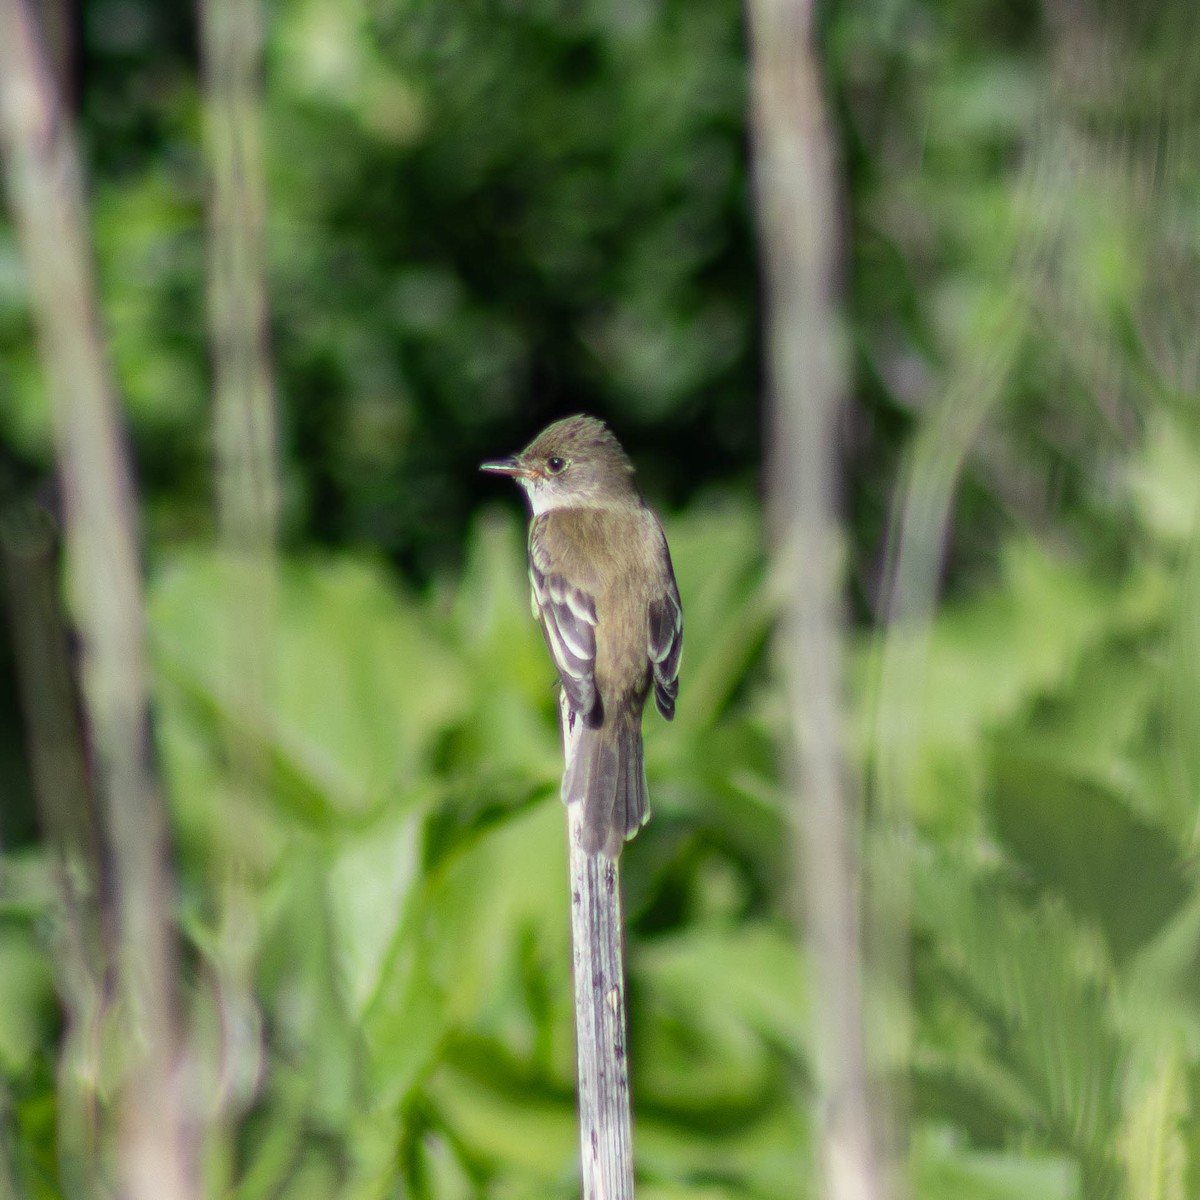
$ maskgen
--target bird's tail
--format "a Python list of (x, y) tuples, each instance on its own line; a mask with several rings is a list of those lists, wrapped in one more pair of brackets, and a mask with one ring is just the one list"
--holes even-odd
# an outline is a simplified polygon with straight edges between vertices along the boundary
[(564, 779), (563, 796), (567, 804), (583, 802), (582, 846), (589, 854), (602, 853), (611, 858), (617, 857), (626, 840), (634, 835), (650, 816), (645, 775), (640, 714), (620, 715), (595, 729), (583, 728), (570, 769)]

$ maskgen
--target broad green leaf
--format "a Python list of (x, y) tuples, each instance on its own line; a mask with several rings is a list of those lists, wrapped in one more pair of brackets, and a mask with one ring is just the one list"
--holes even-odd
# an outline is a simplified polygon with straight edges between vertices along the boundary
[(380, 971), (408, 901), (410, 891), (418, 879), (420, 834), (417, 816), (400, 810), (385, 814), (364, 830), (351, 831), (338, 847), (329, 866), (327, 883), (334, 934), (332, 945), (347, 1003), (353, 1013), (359, 1016), (378, 985)]
[(368, 1051), (373, 1090), (384, 1104), (400, 1101), (436, 1060), (448, 1035), (470, 1029), (497, 1031), (532, 1047), (537, 1034), (525, 994), (520, 949), (523, 938), (529, 934), (569, 995), (569, 927), (565, 824), (560, 802), (551, 799), (455, 848), (409, 895), (403, 915), (387, 953), (379, 983), (364, 1012), (362, 1028)]
[(1159, 828), (1142, 820), (1107, 790), (1072, 777), (1055, 763), (1029, 755), (1019, 758), (1012, 753), (999, 757), (993, 769), (992, 804), (998, 836), (1039, 885), (1063, 896), (1082, 917), (1100, 922), (1118, 962), (1143, 946), (1185, 901), (1190, 893), (1179, 850)]

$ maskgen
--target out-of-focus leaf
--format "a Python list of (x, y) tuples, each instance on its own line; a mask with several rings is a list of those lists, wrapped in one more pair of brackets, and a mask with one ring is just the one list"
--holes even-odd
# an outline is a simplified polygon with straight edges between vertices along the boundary
[(1028, 63), (998, 56), (985, 65), (974, 63), (957, 71), (948, 71), (937, 91), (935, 102), (940, 118), (930, 130), (931, 137), (944, 138), (947, 143), (961, 146), (969, 139), (1019, 133), (1035, 113), (1037, 98), (1037, 78)]
[(748, 507), (731, 505), (668, 522), (667, 533), (684, 611), (684, 654), (674, 736), (710, 728), (746, 675), (747, 668), (767, 635), (774, 613), (761, 567), (763, 557), (761, 518)]
[(1159, 410), (1153, 415), (1139, 447), (1126, 466), (1126, 485), (1140, 525), (1170, 545), (1186, 545), (1195, 533), (1197, 517), (1200, 512), (1200, 446), (1196, 445), (1196, 431), (1167, 411)]
[[(428, 1130), (414, 1147), (407, 1174), (412, 1177), (407, 1194), (417, 1200), (473, 1200), (478, 1194), (478, 1185), (462, 1161), (462, 1147), (440, 1130)], [(385, 1180), (381, 1190), (385, 1195), (388, 1184)]]
[[(1080, 565), (1054, 560), (1027, 539), (1006, 547), (1000, 588), (945, 609), (932, 624), (921, 694), (913, 696), (907, 736), (919, 740), (912, 754), (911, 792), (915, 818), (924, 827), (957, 837), (969, 829), (978, 833), (994, 737), (1011, 733), (1033, 744), (1061, 740), (1061, 754), (1081, 756), (1090, 775), (1112, 781), (1131, 792), (1143, 786), (1131, 748), (1147, 718), (1152, 686), (1130, 656), (1128, 639), (1142, 634), (1162, 616), (1167, 595), (1152, 574), (1135, 576), (1119, 591), (1093, 581)], [(1119, 688), (1109, 705), (1104, 705), (1103, 683)], [(1099, 736), (1104, 747), (1092, 753), (1089, 739)], [(1119, 689), (1124, 676), (1132, 674), (1129, 689)], [(857, 665), (860, 675), (868, 670), (865, 659)]]
[(21, 852), (8, 851), (0, 864), (0, 916), (10, 919), (30, 920), (41, 916), (57, 902), (55, 871), (56, 866), (49, 850), (38, 849)]
[[(739, 1184), (722, 1185), (709, 1183), (639, 1183), (637, 1193), (641, 1200), (741, 1200), (745, 1195), (745, 1189)], [(798, 1197), (806, 1193), (797, 1192)]]
[(964, 746), (1014, 716), (1044, 690), (1062, 683), (1075, 668), (1083, 651), (1114, 623), (1114, 597), (1104, 588), (1091, 582), (1077, 566), (1052, 559), (1031, 540), (1009, 544), (1003, 558), (1003, 584), (999, 590), (939, 615), (931, 633), (926, 691), (923, 699), (925, 736), (934, 744)]
[(923, 1200), (1085, 1200), (1081, 1192), (1078, 1167), (1067, 1159), (1024, 1151), (1002, 1152), (965, 1147), (950, 1127), (927, 1126), (919, 1130), (914, 1144), (915, 1192)]
[(389, 144), (404, 145), (419, 137), (427, 123), (424, 100), (414, 82), (390, 67), (380, 54), (375, 40), (369, 35), (366, 5), (354, 2), (332, 5), (320, 2), (293, 4), (282, 10), (274, 36), (276, 53), (287, 63), (287, 70), (280, 73), (280, 86), (309, 101), (317, 101), (344, 112), (370, 134)]
[[(1168, 624), (1163, 652), (1166, 657), (1162, 697), (1165, 751), (1161, 757), (1164, 787), (1155, 807), (1177, 833), (1181, 844), (1195, 848), (1199, 829), (1196, 812), (1196, 797), (1200, 788), (1200, 708), (1195, 701), (1200, 689), (1200, 525), (1197, 526), (1180, 574), (1177, 596)], [(1154, 745), (1152, 729), (1150, 743)]]
[(38, 1050), (55, 1018), (54, 983), (48, 961), (35, 941), (31, 927), (0, 927), (0, 1071), (17, 1074), (25, 1070)]
[(264, 923), (257, 984), (264, 1001), (266, 1023), (270, 1030), (278, 1070), (287, 1062), (285, 1077), (291, 1074), (289, 1098), (305, 1117), (338, 1127), (347, 1123), (350, 1111), (361, 1103), (361, 1037), (346, 1000), (344, 980), (338, 976), (337, 927), (334, 923), (324, 886), (325, 858), (320, 844), (296, 841), (289, 852), (287, 872), (278, 876), (263, 902), (269, 919)]
[(244, 795), (232, 795), (220, 750), (220, 711), (215, 702), (204, 702), (197, 694), (162, 677), (157, 683), (156, 742), (167, 790), (174, 830), (185, 869), (212, 861), (227, 862), (232, 857), (256, 871), (267, 872), (286, 848), (289, 822), (297, 818), (304, 824), (325, 828), (333, 819), (332, 807), (310, 781), (287, 776), (279, 759), (274, 760), (272, 803), (248, 804)]
[(123, 187), (102, 189), (97, 199), (96, 218), (105, 319), (123, 395), (143, 437), (181, 437), (202, 422), (208, 396), (202, 352), (203, 310), (201, 284), (204, 259), (201, 204), (198, 196), (164, 168), (126, 181)]
[(696, 929), (685, 934), (656, 939), (640, 948), (632, 968), (642, 1015), (631, 1031), (637, 1088), (644, 1099), (681, 1113), (711, 1107), (753, 1107), (793, 1069), (789, 1064), (802, 1057), (807, 1001), (806, 977), (793, 941), (780, 929), (742, 926), (736, 930)]
[(561, 752), (557, 731), (557, 705), (554, 669), (530, 606), (527, 560), (524, 535), (516, 521), (496, 514), (483, 517), (473, 529), (466, 568), (455, 599), (452, 626), (472, 684), (473, 707), (451, 746), (453, 761), (447, 764), (452, 769), (468, 764), (491, 781), (509, 772), (548, 783), (561, 774)]
[(654, 1179), (703, 1188), (727, 1186), (737, 1195), (808, 1198), (817, 1194), (810, 1182), (815, 1180), (811, 1131), (803, 1106), (775, 1103), (751, 1115), (715, 1110), (708, 1122), (698, 1114), (690, 1119), (674, 1120), (644, 1102), (635, 1112), (635, 1133), (639, 1171)]
[(280, 575), (272, 692), (267, 714), (248, 713), (236, 685), (236, 668), (225, 653), (224, 623), (229, 614), (219, 559), (194, 553), (179, 557), (159, 573), (150, 598), (156, 660), (171, 682), (212, 712), (214, 721), (234, 721), (243, 735), (258, 739), (276, 758), (279, 782), (312, 789), (311, 806), (331, 820), (334, 814), (360, 815), (378, 807), (385, 797), (401, 796), (418, 778), (439, 734), (460, 713), (466, 697), (463, 671), (427, 618), (397, 592), (377, 567), (348, 560), (283, 564)]
[(1058, 892), (1082, 915), (1101, 923), (1117, 961), (1125, 959), (1154, 935), (1190, 895), (1178, 847), (1159, 829), (1140, 819), (1114, 796), (1061, 770), (1054, 761), (1011, 755), (1001, 757), (994, 767), (992, 804), (999, 836), (1040, 886)]
[(549, 962), (569, 963), (569, 950), (565, 824), (559, 803), (542, 804), (484, 833), (440, 863), (421, 888), (413, 890), (386, 959), (379, 984), (363, 1015), (363, 1031), (369, 1052), (372, 1087), (383, 1104), (401, 1100), (439, 1054), (445, 1036), (468, 1026), (503, 1029), (533, 1042), (535, 1034), (524, 997), (518, 950), (521, 938), (529, 930)]
[(1061, 904), (1044, 903), (1030, 910), (1006, 894), (997, 876), (985, 887), (986, 873), (973, 880), (962, 869), (943, 858), (936, 873), (925, 869), (915, 878), (915, 921), (918, 932), (932, 939), (931, 958), (919, 960), (931, 986), (943, 971), (957, 985), (943, 996), (948, 1018), (924, 1030), (945, 1048), (945, 1071), (958, 1086), (966, 1085), (999, 1112), (1041, 1129), (1052, 1145), (1072, 1150), (1083, 1161), (1084, 1178), (1111, 1175), (1113, 1139), (1117, 1122), (1120, 1047), (1107, 1006), (1112, 974), (1095, 939), (1074, 923)]
[(1052, 759), (1075, 777), (1111, 791), (1148, 818), (1164, 808), (1161, 798), (1147, 795), (1140, 755), (1147, 726), (1153, 719), (1158, 686), (1133, 638), (1118, 635), (1097, 645), (1083, 657), (1074, 676), (1036, 705), (1028, 717), (1009, 728), (998, 739), (999, 746)]
[(577, 1172), (578, 1130), (576, 1106), (570, 1093), (552, 1097), (515, 1086), (504, 1090), (478, 1074), (443, 1065), (425, 1085), (424, 1092), (456, 1135), (478, 1156), (505, 1175), (516, 1175), (515, 1186), (525, 1186), (532, 1195), (539, 1185), (553, 1193), (570, 1184)]
[(359, 1014), (377, 987), (384, 959), (406, 906), (410, 890), (418, 877), (419, 827), (415, 815), (400, 811), (386, 814), (363, 830), (352, 833), (337, 849), (329, 869), (327, 884), (334, 930), (333, 949), (339, 969), (339, 977), (352, 1013)]
[(1164, 1058), (1155, 1074), (1135, 1096), (1127, 1112), (1121, 1139), (1121, 1154), (1126, 1168), (1129, 1200), (1184, 1200), (1187, 1194), (1188, 1152), (1183, 1133), (1183, 1126), (1190, 1114), (1187, 1085), (1182, 1065), (1175, 1054)]

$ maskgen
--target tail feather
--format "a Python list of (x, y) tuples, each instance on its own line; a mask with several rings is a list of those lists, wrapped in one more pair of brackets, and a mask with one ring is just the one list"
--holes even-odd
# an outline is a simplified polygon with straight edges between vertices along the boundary
[(614, 813), (614, 828), (620, 832), (622, 841), (635, 835), (649, 817), (648, 795), (644, 766), (643, 743), (640, 730), (635, 727), (630, 731), (631, 735), (623, 754), (624, 778), (625, 785), (623, 794), (618, 788), (618, 798)]
[(626, 839), (633, 836), (647, 820), (649, 815), (640, 722), (622, 721), (614, 727), (606, 724), (597, 729), (583, 728), (571, 769), (564, 782), (564, 799), (568, 804), (583, 802), (582, 846), (589, 853), (617, 857)]

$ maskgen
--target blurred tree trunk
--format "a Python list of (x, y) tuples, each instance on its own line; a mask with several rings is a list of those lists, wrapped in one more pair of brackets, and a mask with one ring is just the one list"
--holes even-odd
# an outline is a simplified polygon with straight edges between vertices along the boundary
[(0, 0), (0, 129), (11, 208), (29, 276), (43, 361), (50, 388), (58, 464), (63, 494), (73, 615), (80, 633), (83, 697), (93, 750), (94, 785), (101, 800), (112, 857), (116, 915), (118, 995), (124, 1032), (119, 1099), (118, 1167), (122, 1192), (133, 1200), (185, 1200), (198, 1194), (190, 1121), (185, 1102), (186, 1068), (178, 1007), (172, 887), (168, 868), (167, 827), (151, 736), (135, 499), (97, 308), (79, 159), (70, 122), (64, 111), (28, 0)]
[(767, 377), (770, 396), (770, 504), (776, 553), (789, 591), (776, 644), (787, 690), (793, 740), (787, 765), (794, 792), (797, 859), (804, 888), (807, 941), (813, 981), (812, 1046), (823, 1190), (830, 1200), (879, 1200), (887, 1194), (868, 1082), (858, 908), (858, 877), (849, 769), (843, 752), (842, 685), (841, 548), (837, 513), (837, 419), (845, 385), (837, 280), (839, 247), (833, 155), (825, 119), (811, 4), (801, 0), (751, 0), (753, 124), (760, 247), (766, 302)]

